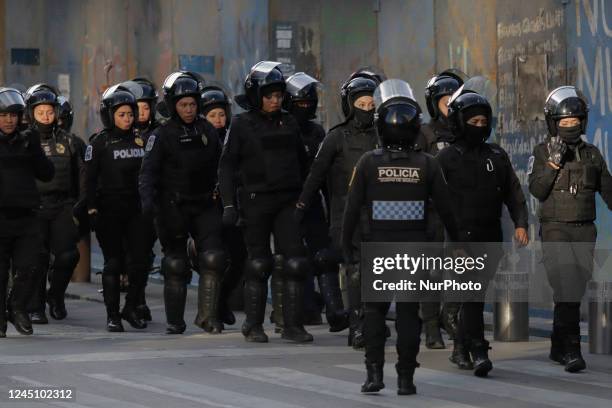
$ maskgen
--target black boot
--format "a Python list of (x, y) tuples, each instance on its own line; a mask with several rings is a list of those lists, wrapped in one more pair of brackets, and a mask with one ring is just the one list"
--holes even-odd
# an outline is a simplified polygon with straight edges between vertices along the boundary
[(244, 293), (244, 298), (246, 319), (242, 327), (242, 332), (247, 342), (268, 343), (268, 337), (264, 332), (262, 324), (264, 319), (267, 296), (267, 283), (251, 279), (245, 282)]
[(416, 394), (416, 388), (413, 382), (414, 373), (416, 367), (406, 368), (400, 368), (396, 364), (397, 378), (397, 395), (409, 395)]
[(270, 315), (270, 322), (275, 324), (275, 333), (281, 333), (284, 325), (283, 308), (282, 310), (283, 302), (283, 293), (284, 289), (283, 276), (284, 259), (282, 255), (274, 255), (274, 265), (272, 273), (271, 284), (272, 311)]
[(551, 346), (549, 355), (549, 359), (558, 363), (564, 364), (564, 358), (565, 352), (563, 339), (558, 335), (556, 333), (554, 329), (551, 335)]
[(147, 304), (141, 304), (136, 307), (136, 311), (140, 319), (141, 319), (146, 322), (150, 322), (152, 321), (152, 317), (151, 312)]
[(36, 287), (37, 281), (37, 268), (29, 269), (16, 269), (13, 284), (9, 298), (9, 309), (8, 319), (15, 327), (20, 334), (27, 335), (31, 335), (33, 332), (31, 321), (29, 315), (26, 310), (28, 301)]
[[(362, 314), (360, 310), (352, 311), (349, 317), (350, 323), (349, 333), (348, 340), (348, 345), (353, 347), (353, 349), (358, 350), (362, 350), (365, 346), (365, 339), (363, 333), (363, 319)], [(389, 333), (390, 336), (390, 330)]]
[(283, 306), (284, 327), (281, 336), (282, 339), (293, 341), (299, 343), (313, 342), (313, 336), (304, 329), (303, 322), (303, 306), (304, 282), (291, 279), (286, 279), (284, 283)]
[(49, 313), (52, 318), (56, 320), (62, 320), (67, 317), (67, 313), (63, 296), (60, 298), (56, 298), (48, 293), (47, 300), (49, 307)]
[(441, 319), (441, 324), (443, 328), (449, 336), (449, 340), (455, 340), (458, 326), (458, 319), (459, 303), (449, 302), (444, 304), (442, 308)]
[(377, 392), (385, 388), (383, 380), (383, 363), (366, 363), (367, 378), (364, 384), (362, 385), (361, 390), (362, 393), (368, 393)]
[(143, 320), (135, 307), (126, 303), (126, 304), (121, 313), (121, 318), (129, 323), (131, 327), (138, 329), (144, 329), (147, 327), (147, 323)]
[(457, 365), (459, 369), (469, 370), (473, 369), (473, 364), (469, 353), (466, 346), (460, 342), (456, 339), (455, 339), (452, 353), (448, 360)]
[(0, 296), (0, 338), (6, 338), (7, 324), (5, 308), (5, 301), (4, 297)]
[(344, 330), (349, 327), (349, 320), (348, 315), (344, 309), (340, 287), (337, 266), (335, 271), (327, 271), (318, 276), (318, 282), (321, 294), (325, 303), (325, 312), (330, 332), (339, 332)]
[(124, 332), (124, 328), (121, 321), (121, 317), (117, 314), (110, 315), (110, 313), (107, 317), (107, 331), (112, 332)]
[(221, 334), (223, 326), (218, 316), (219, 297), (221, 284), (220, 279), (216, 271), (208, 270), (200, 272), (198, 291), (198, 312), (194, 323), (208, 333), (215, 334)]
[(493, 366), (488, 356), (489, 342), (485, 340), (476, 341), (472, 340), (471, 342), (470, 351), (473, 359), (474, 369), (474, 375), (480, 377), (484, 377), (488, 375), (488, 372), (492, 370)]
[(565, 353), (563, 358), (563, 362), (565, 365), (565, 371), (572, 373), (578, 372), (584, 370), (586, 367), (586, 363), (581, 353), (580, 335), (569, 335), (564, 338)]
[(48, 324), (49, 322), (44, 309), (43, 310), (31, 312), (30, 315), (30, 320), (32, 324)]
[(440, 331), (439, 322), (437, 316), (434, 320), (430, 320), (424, 323), (424, 329), (426, 336), (426, 347), (430, 349), (444, 349), (445, 345)]
[(30, 318), (28, 313), (24, 311), (10, 311), (9, 314), (8, 320), (13, 324), (15, 328), (20, 334), (25, 335), (29, 335), (33, 334), (32, 324), (31, 323)]
[(184, 277), (176, 276), (169, 276), (166, 272), (166, 276), (164, 282), (164, 302), (167, 324), (166, 334), (181, 334), (185, 331), (186, 327), (184, 319), (184, 314), (187, 292), (187, 284)]

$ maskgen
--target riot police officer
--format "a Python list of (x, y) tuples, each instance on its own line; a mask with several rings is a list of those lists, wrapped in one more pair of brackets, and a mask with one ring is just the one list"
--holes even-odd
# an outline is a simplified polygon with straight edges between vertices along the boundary
[(529, 163), (529, 190), (539, 201), (540, 236), (542, 240), (543, 258), (549, 282), (553, 289), (554, 311), (553, 329), (551, 339), (550, 359), (564, 365), (567, 372), (577, 372), (587, 368), (580, 347), (580, 303), (592, 274), (594, 250), (597, 232), (593, 222), (596, 218), (595, 193), (599, 192), (609, 209), (612, 209), (612, 180), (605, 161), (597, 147), (584, 141), (581, 136), (586, 133), (588, 117), (588, 106), (584, 95), (573, 86), (562, 86), (552, 91), (547, 97), (544, 110), (549, 136), (546, 141), (537, 145)]
[[(268, 338), (262, 327), (267, 297), (267, 283), (272, 267), (272, 255), (270, 247), (270, 236), (272, 232), (278, 245), (275, 252), (284, 256), (283, 327), (281, 338), (297, 342), (310, 342), (314, 338), (303, 328), (303, 286), (309, 270), (309, 262), (293, 212), (306, 171), (307, 159), (298, 124), (292, 116), (280, 110), (285, 88), (285, 81), (278, 62), (262, 61), (253, 66), (244, 83), (245, 94), (237, 96), (236, 101), (248, 111), (234, 117), (224, 147), (219, 169), (220, 181), (220, 191), (224, 207), (223, 219), (226, 224), (235, 225), (238, 218), (237, 204), (245, 221), (244, 236), (248, 252), (248, 258), (245, 268), (245, 304), (246, 320), (242, 328), (246, 341), (257, 342), (267, 342)], [(240, 176), (240, 193), (237, 198), (235, 176), (237, 172)]]
[[(342, 259), (340, 244), (342, 218), (348, 189), (348, 183), (352, 170), (360, 157), (377, 146), (378, 138), (373, 124), (374, 106), (372, 95), (378, 83), (376, 77), (359, 71), (350, 76), (341, 88), (341, 96), (342, 108), (346, 121), (332, 128), (324, 139), (311, 167), (297, 205), (298, 209), (306, 209), (318, 200), (320, 187), (327, 181), (328, 190), (330, 197), (330, 223), (329, 234), (331, 238), (331, 248), (325, 263), (339, 263)], [(361, 332), (361, 299), (359, 270), (351, 265), (347, 270), (350, 317), (350, 330), (348, 343), (357, 349), (363, 347), (363, 338)], [(359, 245), (356, 239), (355, 245)]]
[[(37, 84), (28, 89), (25, 95), (26, 113), (32, 131), (40, 135), (42, 148), (49, 159), (54, 163), (55, 175), (51, 182), (37, 182), (42, 202), (38, 216), (43, 247), (39, 256), (40, 280), (37, 290), (30, 299), (29, 308), (32, 323), (41, 324), (48, 323), (45, 311), (45, 299), (49, 306), (50, 315), (59, 321), (67, 316), (64, 301), (65, 292), (79, 259), (77, 244), (79, 235), (77, 227), (73, 219), (73, 208), (80, 196), (81, 180), (84, 175), (83, 152), (83, 142), (58, 126), (60, 101), (58, 92), (52, 87), (46, 84)], [(49, 261), (53, 255), (53, 264), (50, 271)], [(48, 275), (50, 287), (46, 293)]]
[[(315, 198), (303, 217), (303, 232), (306, 244), (314, 261), (313, 271), (317, 278), (320, 291), (325, 304), (326, 316), (331, 332), (337, 332), (348, 328), (348, 319), (343, 305), (339, 282), (339, 271), (337, 259), (332, 256), (330, 248), (331, 244), (328, 233), (328, 226), (324, 204), (326, 194), (320, 191), (317, 199)], [(287, 87), (284, 102), (285, 109), (295, 117), (300, 127), (302, 138), (308, 157), (308, 167), (309, 169), (325, 136), (325, 132), (321, 125), (313, 121), (316, 116), (316, 111), (318, 103), (317, 80), (300, 71), (287, 79)], [(314, 283), (312, 275), (308, 280), (307, 287), (310, 291), (310, 296), (306, 295), (306, 311), (318, 315), (320, 321), (320, 311), (315, 302)]]
[(59, 95), (57, 100), (59, 105), (59, 115), (57, 123), (60, 128), (69, 133), (71, 132), (72, 127), (74, 119), (74, 114), (72, 106), (67, 98), (63, 95)]
[[(457, 70), (448, 69), (433, 77), (428, 81), (425, 91), (426, 106), (430, 116), (430, 121), (421, 127), (421, 136), (419, 142), (425, 152), (436, 156), (439, 151), (453, 143), (455, 138), (449, 128), (447, 116), (448, 112), (447, 103), (451, 96), (464, 82), (465, 74)], [(426, 337), (426, 347), (433, 349), (440, 349), (445, 347), (440, 331), (441, 320), (450, 337), (454, 338), (457, 323), (456, 316), (459, 304), (455, 302), (446, 302), (440, 315), (440, 302), (426, 302), (420, 305)], [(444, 228), (440, 219), (437, 215), (433, 206), (429, 203), (428, 230), (428, 240), (434, 242), (444, 242)]]
[[(38, 282), (37, 258), (41, 245), (35, 211), (40, 203), (40, 199), (35, 180), (49, 182), (54, 176), (54, 164), (48, 159), (42, 149), (38, 133), (27, 130), (23, 132), (18, 131), (18, 127), (21, 122), (25, 107), (25, 103), (20, 92), (12, 88), (0, 88), (0, 181), (0, 256), (0, 337), (6, 337), (7, 319), (12, 322), (19, 333), (29, 335), (33, 333), (30, 318), (26, 310), (28, 301)], [(12, 288), (7, 303), (7, 288), (10, 268), (14, 272)]]
[[(138, 190), (138, 175), (144, 152), (144, 141), (134, 132), (134, 122), (138, 114), (137, 97), (129, 89), (138, 89), (138, 85), (122, 83), (113, 86), (106, 90), (102, 96), (100, 114), (104, 130), (94, 137), (86, 152), (86, 192), (88, 213), (104, 256), (104, 267), (102, 277), (104, 300), (107, 313), (107, 331), (120, 332), (124, 331), (121, 319), (126, 320), (133, 328), (144, 329), (147, 325), (136, 310), (147, 275), (151, 249), (150, 237), (152, 233), (152, 224), (141, 212)], [(129, 284), (124, 307), (120, 314), (120, 277), (126, 264), (128, 259), (130, 267), (128, 272)]]
[[(457, 140), (454, 144), (440, 151), (437, 156), (449, 186), (459, 230), (459, 241), (495, 243), (503, 241), (503, 233), (500, 220), (503, 204), (507, 207), (515, 227), (514, 236), (519, 245), (526, 245), (529, 239), (527, 234), (528, 214), (524, 195), (507, 153), (498, 145), (486, 142), (491, 132), (492, 111), (489, 102), (481, 95), (468, 89), (464, 85), (450, 98), (448, 118), (451, 129)], [(459, 324), (450, 360), (462, 369), (474, 369), (475, 376), (485, 376), (492, 368), (492, 364), (488, 357), (489, 343), (484, 338), (483, 301), (484, 290), (473, 299), (462, 303), (460, 307)], [(496, 270), (501, 256), (501, 245), (492, 244), (486, 265), (482, 284), (485, 289)]]
[[(235, 225), (224, 225), (222, 231), (222, 236), (226, 251), (229, 255), (229, 266), (224, 277), (219, 298), (219, 316), (223, 324), (231, 325), (235, 324), (236, 320), (229, 303), (232, 294), (241, 282), (243, 274), (244, 264), (247, 258), (247, 252), (241, 229)], [(202, 114), (215, 128), (222, 144), (224, 143), (231, 120), (231, 102), (228, 96), (220, 87), (214, 86), (206, 86), (203, 91), (201, 96), (202, 102)]]
[[(431, 196), (452, 240), (457, 238), (457, 229), (451, 206), (450, 195), (439, 164), (432, 156), (424, 153), (415, 145), (421, 122), (421, 110), (414, 98), (410, 86), (404, 81), (392, 79), (381, 83), (374, 93), (376, 112), (375, 124), (383, 147), (364, 154), (358, 162), (351, 179), (343, 223), (342, 244), (346, 259), (352, 263), (356, 262), (353, 240), (354, 231), (362, 218), (362, 207), (367, 213), (367, 225), (362, 231), (362, 241), (383, 242), (426, 242), (426, 203)], [(421, 323), (418, 313), (419, 302), (397, 302), (396, 307), (396, 319), (398, 362), (396, 366), (398, 377), (398, 395), (416, 394), (413, 378), (420, 341)], [(368, 378), (362, 387), (362, 392), (377, 392), (384, 387), (383, 379), (384, 349), (386, 338), (385, 317), (390, 306), (389, 302), (369, 302), (364, 305), (365, 360)], [(389, 167), (414, 169), (417, 174), (410, 178), (389, 179), (381, 176), (380, 169)], [(391, 219), (383, 214), (389, 205), (406, 209)], [(413, 211), (419, 208), (423, 211)]]
[(200, 78), (190, 72), (178, 71), (169, 75), (163, 83), (163, 97), (171, 116), (169, 120), (154, 131), (148, 141), (140, 177), (140, 189), (143, 211), (149, 214), (157, 212), (156, 224), (163, 249), (162, 272), (164, 276), (164, 298), (168, 334), (182, 334), (185, 330), (184, 314), (188, 280), (191, 275), (188, 266), (187, 243), (189, 236), (193, 238), (198, 259), (199, 276), (198, 297), (198, 313), (194, 323), (207, 332), (215, 334), (222, 333), (222, 324), (219, 319), (218, 309), (220, 289), (227, 262), (221, 239), (221, 211), (217, 204), (214, 192), (217, 181), (217, 169), (222, 147), (212, 125), (199, 116), (201, 95), (203, 84)]

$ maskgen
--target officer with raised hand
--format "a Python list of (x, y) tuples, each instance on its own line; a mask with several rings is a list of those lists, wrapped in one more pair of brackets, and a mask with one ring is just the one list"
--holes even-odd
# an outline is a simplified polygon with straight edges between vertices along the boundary
[[(27, 130), (22, 132), (18, 130), (25, 108), (25, 103), (22, 95), (17, 89), (1, 87), (0, 92), (0, 278), (0, 338), (6, 337), (7, 320), (11, 321), (19, 333), (30, 336), (33, 331), (27, 308), (27, 304), (39, 281), (38, 277), (37, 258), (41, 248), (40, 233), (35, 212), (40, 204), (40, 197), (36, 184), (37, 180), (47, 182), (54, 177), (54, 167), (43, 151), (38, 133)], [(11, 268), (14, 273), (11, 292), (7, 302), (7, 287)]]
[[(450, 195), (439, 164), (433, 157), (422, 152), (416, 144), (421, 124), (421, 111), (409, 85), (404, 81), (392, 79), (381, 83), (374, 93), (376, 112), (375, 124), (380, 138), (382, 148), (365, 153), (357, 163), (351, 180), (342, 227), (342, 245), (345, 257), (351, 263), (357, 263), (353, 240), (354, 233), (362, 218), (362, 208), (367, 214), (367, 225), (363, 230), (368, 231), (367, 237), (362, 235), (362, 241), (379, 242), (426, 242), (427, 211), (426, 206), (429, 199), (433, 199), (439, 214), (453, 241), (457, 238), (457, 229), (452, 211)], [(398, 395), (408, 395), (416, 393), (413, 378), (417, 363), (416, 358), (419, 350), (421, 327), (418, 302), (397, 302), (396, 307), (396, 320), (398, 361), (396, 365), (398, 376)], [(384, 352), (386, 337), (385, 317), (390, 307), (390, 302), (369, 302), (364, 305), (365, 360), (368, 377), (362, 387), (361, 392), (376, 392), (384, 388), (383, 378)], [(381, 174), (380, 168), (411, 169), (410, 177), (390, 179)], [(393, 217), (389, 217), (389, 208), (398, 208)]]
[[(142, 90), (136, 83), (129, 82), (113, 85), (103, 93), (100, 108), (100, 115), (104, 130), (93, 137), (85, 155), (86, 169), (86, 200), (91, 227), (95, 232), (104, 256), (104, 267), (102, 275), (103, 292), (107, 315), (107, 330), (111, 332), (124, 332), (121, 318), (137, 329), (145, 329), (147, 325), (137, 312), (140, 297), (148, 275), (148, 267), (150, 263), (152, 224), (142, 213), (138, 191), (138, 176), (144, 152), (144, 142), (135, 134), (134, 127), (135, 119), (138, 114), (137, 98)], [(120, 277), (126, 264), (126, 259), (130, 259), (130, 267), (128, 271), (129, 285), (123, 309), (120, 314)]]
[[(455, 69), (448, 69), (436, 75), (429, 80), (425, 90), (425, 97), (427, 109), (431, 120), (420, 128), (422, 134), (418, 143), (426, 153), (436, 156), (438, 152), (454, 143), (455, 137), (450, 130), (447, 117), (448, 113), (447, 103), (454, 92), (464, 83), (466, 76), (463, 72)], [(426, 337), (426, 347), (432, 349), (441, 349), (445, 347), (440, 330), (440, 322), (452, 339), (455, 335), (457, 326), (457, 314), (459, 306), (458, 302), (446, 302), (441, 312), (439, 302), (425, 302), (420, 305)], [(434, 242), (444, 242), (444, 227), (440, 219), (435, 212), (434, 206), (429, 202), (428, 230), (428, 240)]]
[[(328, 225), (324, 203), (324, 194), (320, 191), (318, 199), (315, 199), (304, 214), (302, 225), (303, 232), (306, 244), (314, 261), (313, 275), (308, 279), (307, 288), (310, 292), (306, 297), (306, 308), (316, 321), (317, 314), (320, 322), (320, 312), (315, 298), (314, 285), (314, 277), (316, 275), (326, 311), (326, 316), (331, 332), (337, 332), (348, 328), (348, 317), (344, 309), (339, 283), (338, 257), (334, 257), (330, 248), (331, 244), (328, 232)], [(284, 103), (285, 109), (295, 117), (299, 124), (310, 167), (325, 136), (324, 128), (314, 121), (318, 103), (317, 80), (302, 72), (293, 75), (287, 79), (287, 88)]]
[[(529, 239), (527, 231), (528, 221), (528, 214), (524, 195), (507, 153), (498, 144), (486, 143), (492, 129), (492, 109), (486, 98), (470, 89), (467, 81), (449, 100), (448, 120), (456, 142), (438, 153), (437, 158), (441, 166), (448, 184), (459, 230), (459, 240), (469, 242), (501, 243), (503, 239), (501, 220), (502, 208), (505, 203), (515, 226), (514, 237), (520, 247), (528, 244)], [(452, 354), (450, 360), (461, 369), (473, 369), (476, 376), (486, 376), (493, 366), (488, 356), (489, 345), (484, 336), (484, 294), (489, 281), (495, 274), (502, 253), (501, 244), (492, 244), (488, 249), (488, 256), (482, 283), (483, 290), (461, 304), (459, 314), (459, 324)]]
[[(49, 182), (37, 182), (42, 202), (38, 216), (43, 247), (39, 257), (40, 278), (38, 289), (31, 298), (28, 307), (32, 323), (39, 324), (49, 323), (45, 311), (45, 301), (49, 304), (50, 315), (55, 319), (60, 320), (65, 318), (67, 314), (64, 301), (65, 292), (79, 259), (79, 253), (77, 247), (79, 232), (73, 218), (73, 208), (82, 194), (84, 173), (83, 152), (83, 142), (57, 125), (60, 114), (60, 100), (58, 91), (46, 84), (36, 84), (28, 89), (25, 95), (26, 113), (32, 131), (39, 134), (41, 141), (41, 145), (47, 157), (55, 164), (55, 177)], [(47, 293), (47, 274), (50, 286)], [(49, 264), (53, 255), (53, 266)]]
[(198, 313), (194, 323), (208, 333), (219, 334), (223, 328), (218, 311), (221, 284), (227, 265), (227, 261), (221, 238), (221, 212), (216, 200), (217, 170), (221, 149), (221, 145), (217, 133), (211, 124), (201, 117), (201, 94), (204, 84), (200, 77), (188, 71), (180, 71), (170, 74), (165, 80), (163, 86), (163, 97), (170, 114), (170, 119), (154, 131), (148, 140), (140, 177), (140, 190), (143, 212), (151, 215), (155, 213), (159, 236), (164, 252), (162, 263), (162, 272), (164, 276), (164, 297), (168, 334), (182, 334), (186, 328), (184, 317), (188, 281), (191, 274), (188, 266), (187, 239), (193, 237), (198, 260), (199, 283), (198, 290)]
[[(331, 240), (331, 245), (327, 263), (342, 263), (342, 253), (340, 243), (342, 220), (350, 176), (354, 167), (361, 156), (378, 145), (378, 137), (373, 125), (374, 105), (372, 95), (381, 78), (369, 71), (357, 71), (350, 76), (341, 88), (342, 109), (346, 119), (344, 122), (332, 128), (324, 139), (312, 165), (296, 206), (298, 210), (305, 210), (319, 200), (321, 187), (327, 182), (330, 199), (330, 224), (329, 233)], [(349, 265), (347, 271), (350, 328), (348, 344), (356, 348), (363, 348), (363, 338), (361, 328), (361, 295), (359, 271), (357, 265)], [(358, 245), (356, 236), (354, 245)]]
[(580, 340), (580, 303), (592, 274), (593, 255), (597, 234), (595, 223), (596, 211), (595, 195), (599, 193), (608, 207), (612, 210), (612, 180), (605, 161), (597, 147), (584, 141), (582, 137), (586, 132), (588, 117), (588, 106), (583, 93), (572, 86), (562, 86), (552, 91), (547, 97), (544, 109), (549, 135), (546, 141), (537, 145), (529, 163), (529, 190), (539, 201), (540, 236), (542, 240), (543, 258), (549, 282), (553, 289), (554, 311), (553, 328), (551, 339), (550, 359), (564, 365), (566, 371), (574, 373), (586, 369), (586, 364), (581, 353)]
[[(224, 208), (223, 220), (227, 225), (235, 225), (238, 219), (238, 204), (245, 222), (244, 235), (249, 257), (245, 266), (245, 305), (246, 319), (242, 329), (246, 342), (268, 342), (268, 337), (262, 327), (267, 297), (267, 282), (272, 270), (272, 256), (269, 237), (273, 234), (278, 245), (274, 251), (283, 256), (283, 312), (284, 324), (281, 338), (296, 342), (311, 342), (314, 338), (303, 328), (303, 287), (310, 268), (306, 250), (299, 232), (299, 226), (294, 216), (295, 205), (306, 173), (307, 159), (298, 124), (293, 117), (281, 109), (286, 84), (278, 62), (262, 61), (252, 67), (244, 83), (245, 94), (237, 96), (236, 101), (247, 111), (234, 117), (224, 147), (219, 169), (219, 186)], [(240, 185), (235, 181), (236, 174), (240, 174)]]

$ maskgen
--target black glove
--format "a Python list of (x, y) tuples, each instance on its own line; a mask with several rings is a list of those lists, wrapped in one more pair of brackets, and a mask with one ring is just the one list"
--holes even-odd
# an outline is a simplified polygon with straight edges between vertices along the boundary
[(563, 165), (565, 153), (566, 153), (568, 148), (566, 143), (559, 138), (555, 137), (549, 139), (547, 144), (547, 148), (549, 153), (548, 161), (552, 162), (556, 166), (560, 167)]
[(229, 226), (235, 226), (238, 220), (238, 213), (233, 205), (228, 206), (224, 207), (223, 212), (222, 221), (224, 225)]

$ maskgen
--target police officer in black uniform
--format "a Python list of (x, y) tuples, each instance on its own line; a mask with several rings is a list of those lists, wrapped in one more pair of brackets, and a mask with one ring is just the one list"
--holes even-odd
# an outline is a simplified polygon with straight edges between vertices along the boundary
[[(136, 310), (147, 276), (151, 250), (150, 240), (152, 224), (141, 212), (138, 190), (138, 176), (144, 152), (144, 141), (134, 133), (134, 119), (138, 116), (137, 97), (129, 89), (138, 89), (138, 85), (123, 83), (111, 87), (103, 93), (100, 109), (100, 116), (105, 129), (95, 136), (87, 149), (85, 157), (86, 167), (86, 192), (88, 213), (104, 256), (104, 267), (102, 277), (104, 300), (107, 312), (107, 331), (120, 332), (124, 331), (121, 319), (126, 320), (133, 328), (144, 329), (147, 325)], [(120, 314), (120, 276), (128, 260), (130, 267), (128, 271), (129, 284), (124, 307)]]
[(67, 98), (63, 95), (59, 95), (57, 100), (59, 105), (59, 111), (58, 126), (68, 133), (71, 133), (71, 131), (74, 119), (74, 114), (72, 106)]
[(163, 249), (162, 272), (164, 276), (164, 297), (168, 334), (182, 334), (185, 330), (184, 313), (188, 282), (191, 275), (188, 265), (187, 242), (189, 235), (194, 239), (198, 261), (199, 275), (198, 298), (198, 313), (194, 323), (207, 332), (215, 334), (221, 333), (223, 327), (219, 319), (218, 309), (220, 289), (227, 262), (221, 239), (221, 213), (214, 192), (217, 181), (217, 170), (222, 147), (213, 126), (200, 116), (200, 101), (203, 84), (201, 79), (191, 72), (179, 71), (168, 75), (163, 86), (163, 97), (171, 115), (169, 120), (154, 131), (148, 141), (140, 178), (140, 188), (143, 210), (150, 214), (157, 212), (156, 224)]
[[(236, 320), (229, 303), (233, 292), (238, 286), (242, 280), (244, 265), (247, 258), (247, 251), (241, 229), (235, 225), (224, 225), (222, 231), (222, 236), (225, 248), (229, 256), (229, 266), (224, 277), (219, 298), (219, 316), (223, 324), (231, 325), (235, 324)], [(228, 96), (220, 87), (214, 86), (206, 86), (203, 91), (201, 96), (202, 100), (202, 115), (216, 128), (221, 144), (225, 142), (226, 135), (231, 122), (231, 102)], [(222, 209), (222, 205), (219, 199), (219, 204)]]
[[(25, 96), (26, 114), (32, 131), (39, 134), (44, 152), (54, 164), (56, 176), (49, 182), (37, 182), (42, 201), (38, 217), (43, 248), (39, 256), (40, 280), (37, 290), (30, 299), (29, 307), (31, 322), (37, 324), (47, 324), (48, 320), (45, 313), (45, 300), (49, 303), (51, 316), (59, 321), (67, 316), (64, 301), (65, 292), (79, 259), (77, 245), (79, 234), (73, 218), (73, 208), (81, 194), (80, 190), (84, 173), (83, 153), (84, 143), (58, 126), (59, 108), (59, 93), (52, 87), (46, 84), (37, 84), (28, 89)], [(47, 274), (50, 286), (47, 293)], [(50, 270), (50, 260), (52, 254), (53, 262)]]
[[(37, 258), (41, 248), (40, 234), (35, 212), (40, 203), (40, 196), (37, 189), (36, 180), (48, 182), (54, 177), (54, 166), (42, 150), (39, 133), (27, 130), (21, 133), (18, 129), (25, 107), (25, 103), (20, 92), (12, 88), (0, 88), (0, 337), (6, 337), (7, 319), (12, 322), (19, 333), (29, 335), (33, 333), (30, 318), (26, 310), (28, 300), (37, 287), (38, 277)], [(14, 272), (12, 288), (7, 303), (7, 288), (10, 269)]]
[[(237, 205), (241, 210), (245, 225), (244, 236), (248, 252), (248, 258), (245, 268), (245, 304), (246, 320), (242, 328), (246, 341), (257, 342), (267, 342), (268, 338), (262, 327), (267, 297), (267, 283), (272, 267), (272, 256), (269, 237), (273, 233), (278, 245), (274, 252), (284, 256), (283, 327), (281, 338), (297, 342), (310, 342), (314, 338), (303, 328), (303, 287), (310, 268), (306, 249), (302, 242), (297, 221), (294, 217), (294, 209), (306, 172), (307, 159), (298, 124), (292, 116), (281, 110), (285, 87), (285, 81), (278, 62), (262, 61), (253, 66), (244, 83), (245, 95), (239, 95), (235, 100), (248, 111), (234, 117), (225, 144), (220, 164), (220, 191), (224, 207), (224, 223), (234, 226), (238, 218)], [(236, 194), (235, 174), (240, 174), (240, 195)]]
[[(319, 200), (319, 190), (326, 181), (330, 198), (330, 224), (329, 233), (331, 240), (331, 251), (326, 254), (325, 264), (338, 263), (342, 261), (342, 253), (340, 243), (342, 220), (350, 175), (359, 158), (365, 153), (375, 148), (378, 143), (378, 137), (373, 125), (374, 109), (372, 95), (378, 83), (376, 78), (368, 73), (357, 72), (351, 75), (341, 88), (342, 109), (347, 121), (332, 128), (325, 138), (312, 164), (297, 205), (298, 209), (307, 209)], [(361, 299), (359, 269), (352, 265), (347, 267), (350, 320), (349, 344), (356, 348), (363, 348), (363, 337), (361, 333)], [(355, 245), (359, 245), (356, 237)]]
[[(138, 118), (136, 118), (135, 129), (136, 134), (141, 138), (146, 146), (149, 137), (158, 125), (156, 118), (156, 110), (158, 95), (154, 84), (149, 80), (143, 77), (139, 77), (132, 80), (140, 86), (142, 90), (142, 94), (137, 98), (138, 110)], [(143, 320), (148, 322), (152, 321), (151, 312), (146, 303), (146, 297), (145, 295), (147, 280), (144, 285), (138, 302), (137, 311), (139, 315)], [(149, 238), (152, 248), (157, 238), (154, 228), (150, 228), (153, 233)], [(152, 269), (153, 263), (156, 255), (152, 252), (150, 259), (151, 263), (148, 269)], [(126, 268), (129, 269), (129, 264)]]
[[(330, 251), (331, 244), (328, 232), (324, 193), (321, 190), (304, 213), (302, 226), (306, 244), (314, 261), (313, 271), (317, 278), (320, 291), (325, 304), (326, 316), (331, 332), (337, 332), (348, 328), (348, 317), (344, 309), (339, 283), (339, 270), (337, 260)], [(319, 81), (300, 71), (287, 79), (287, 86), (285, 98), (283, 102), (287, 111), (295, 117), (300, 127), (302, 138), (308, 157), (308, 169), (312, 165), (319, 148), (325, 137), (325, 132), (322, 126), (315, 122), (318, 99), (317, 86)], [(310, 289), (310, 296), (306, 296), (306, 310), (320, 315), (320, 311), (316, 303), (313, 275), (307, 284)]]
[[(529, 239), (527, 234), (528, 214), (524, 195), (507, 153), (498, 145), (486, 142), (491, 132), (492, 111), (488, 101), (481, 95), (468, 89), (465, 84), (450, 98), (448, 120), (456, 140), (454, 144), (440, 151), (437, 156), (449, 186), (459, 230), (459, 241), (495, 243), (504, 241), (501, 220), (502, 205), (506, 205), (516, 229), (514, 236), (519, 245), (526, 245)], [(484, 289), (475, 298), (460, 304), (459, 323), (453, 351), (450, 360), (462, 369), (474, 369), (475, 376), (485, 376), (492, 368), (492, 364), (488, 357), (489, 343), (484, 339), (483, 303)], [(482, 284), (485, 290), (489, 280), (495, 274), (501, 255), (501, 244), (489, 250)]]
[(592, 274), (593, 256), (597, 233), (594, 223), (596, 216), (595, 193), (599, 192), (609, 209), (612, 209), (612, 180), (605, 161), (597, 147), (582, 140), (582, 136), (586, 131), (588, 116), (588, 106), (584, 95), (573, 86), (562, 86), (551, 92), (547, 98), (544, 110), (548, 128), (549, 136), (546, 141), (536, 146), (529, 164), (529, 190), (539, 201), (540, 234), (542, 241), (544, 263), (550, 284), (553, 289), (554, 309), (553, 329), (551, 339), (550, 359), (565, 365), (565, 370), (573, 373), (587, 368), (580, 347), (580, 303)]
[[(464, 82), (465, 74), (457, 70), (449, 69), (431, 78), (427, 84), (425, 91), (426, 104), (430, 117), (430, 121), (421, 127), (421, 134), (418, 143), (426, 153), (436, 156), (439, 151), (453, 143), (455, 139), (448, 125), (447, 115), (448, 111), (447, 104), (451, 96)], [(456, 317), (459, 305), (457, 302), (445, 302), (441, 317), (440, 308), (440, 302), (423, 302), (421, 306), (421, 313), (423, 320), (426, 337), (426, 347), (432, 349), (441, 349), (445, 347), (440, 331), (440, 324), (441, 320), (450, 337), (454, 338), (457, 324)], [(434, 242), (444, 242), (444, 227), (433, 206), (430, 202), (427, 223), (428, 240)]]
[[(362, 207), (367, 211), (367, 227), (362, 229), (362, 240), (377, 242), (426, 242), (426, 202), (431, 196), (452, 240), (457, 238), (457, 229), (453, 215), (449, 192), (439, 165), (433, 157), (424, 153), (415, 145), (421, 122), (421, 110), (414, 98), (410, 86), (404, 81), (392, 79), (382, 82), (374, 94), (376, 109), (376, 125), (383, 147), (364, 154), (357, 164), (352, 177), (343, 221), (342, 244), (346, 259), (353, 263), (358, 262), (354, 252), (353, 235), (362, 218)], [(396, 306), (396, 319), (398, 362), (396, 366), (398, 377), (398, 395), (416, 394), (413, 378), (420, 341), (421, 323), (418, 313), (419, 302), (398, 302)], [(377, 392), (384, 387), (383, 378), (384, 350), (386, 338), (385, 318), (390, 306), (389, 301), (364, 304), (364, 333), (365, 339), (367, 379), (362, 388), (362, 392)], [(388, 179), (380, 176), (379, 168), (388, 167), (417, 169), (417, 175), (409, 179)], [(383, 214), (388, 205), (401, 208), (398, 215), (391, 220)], [(363, 233), (367, 230), (367, 238)]]

